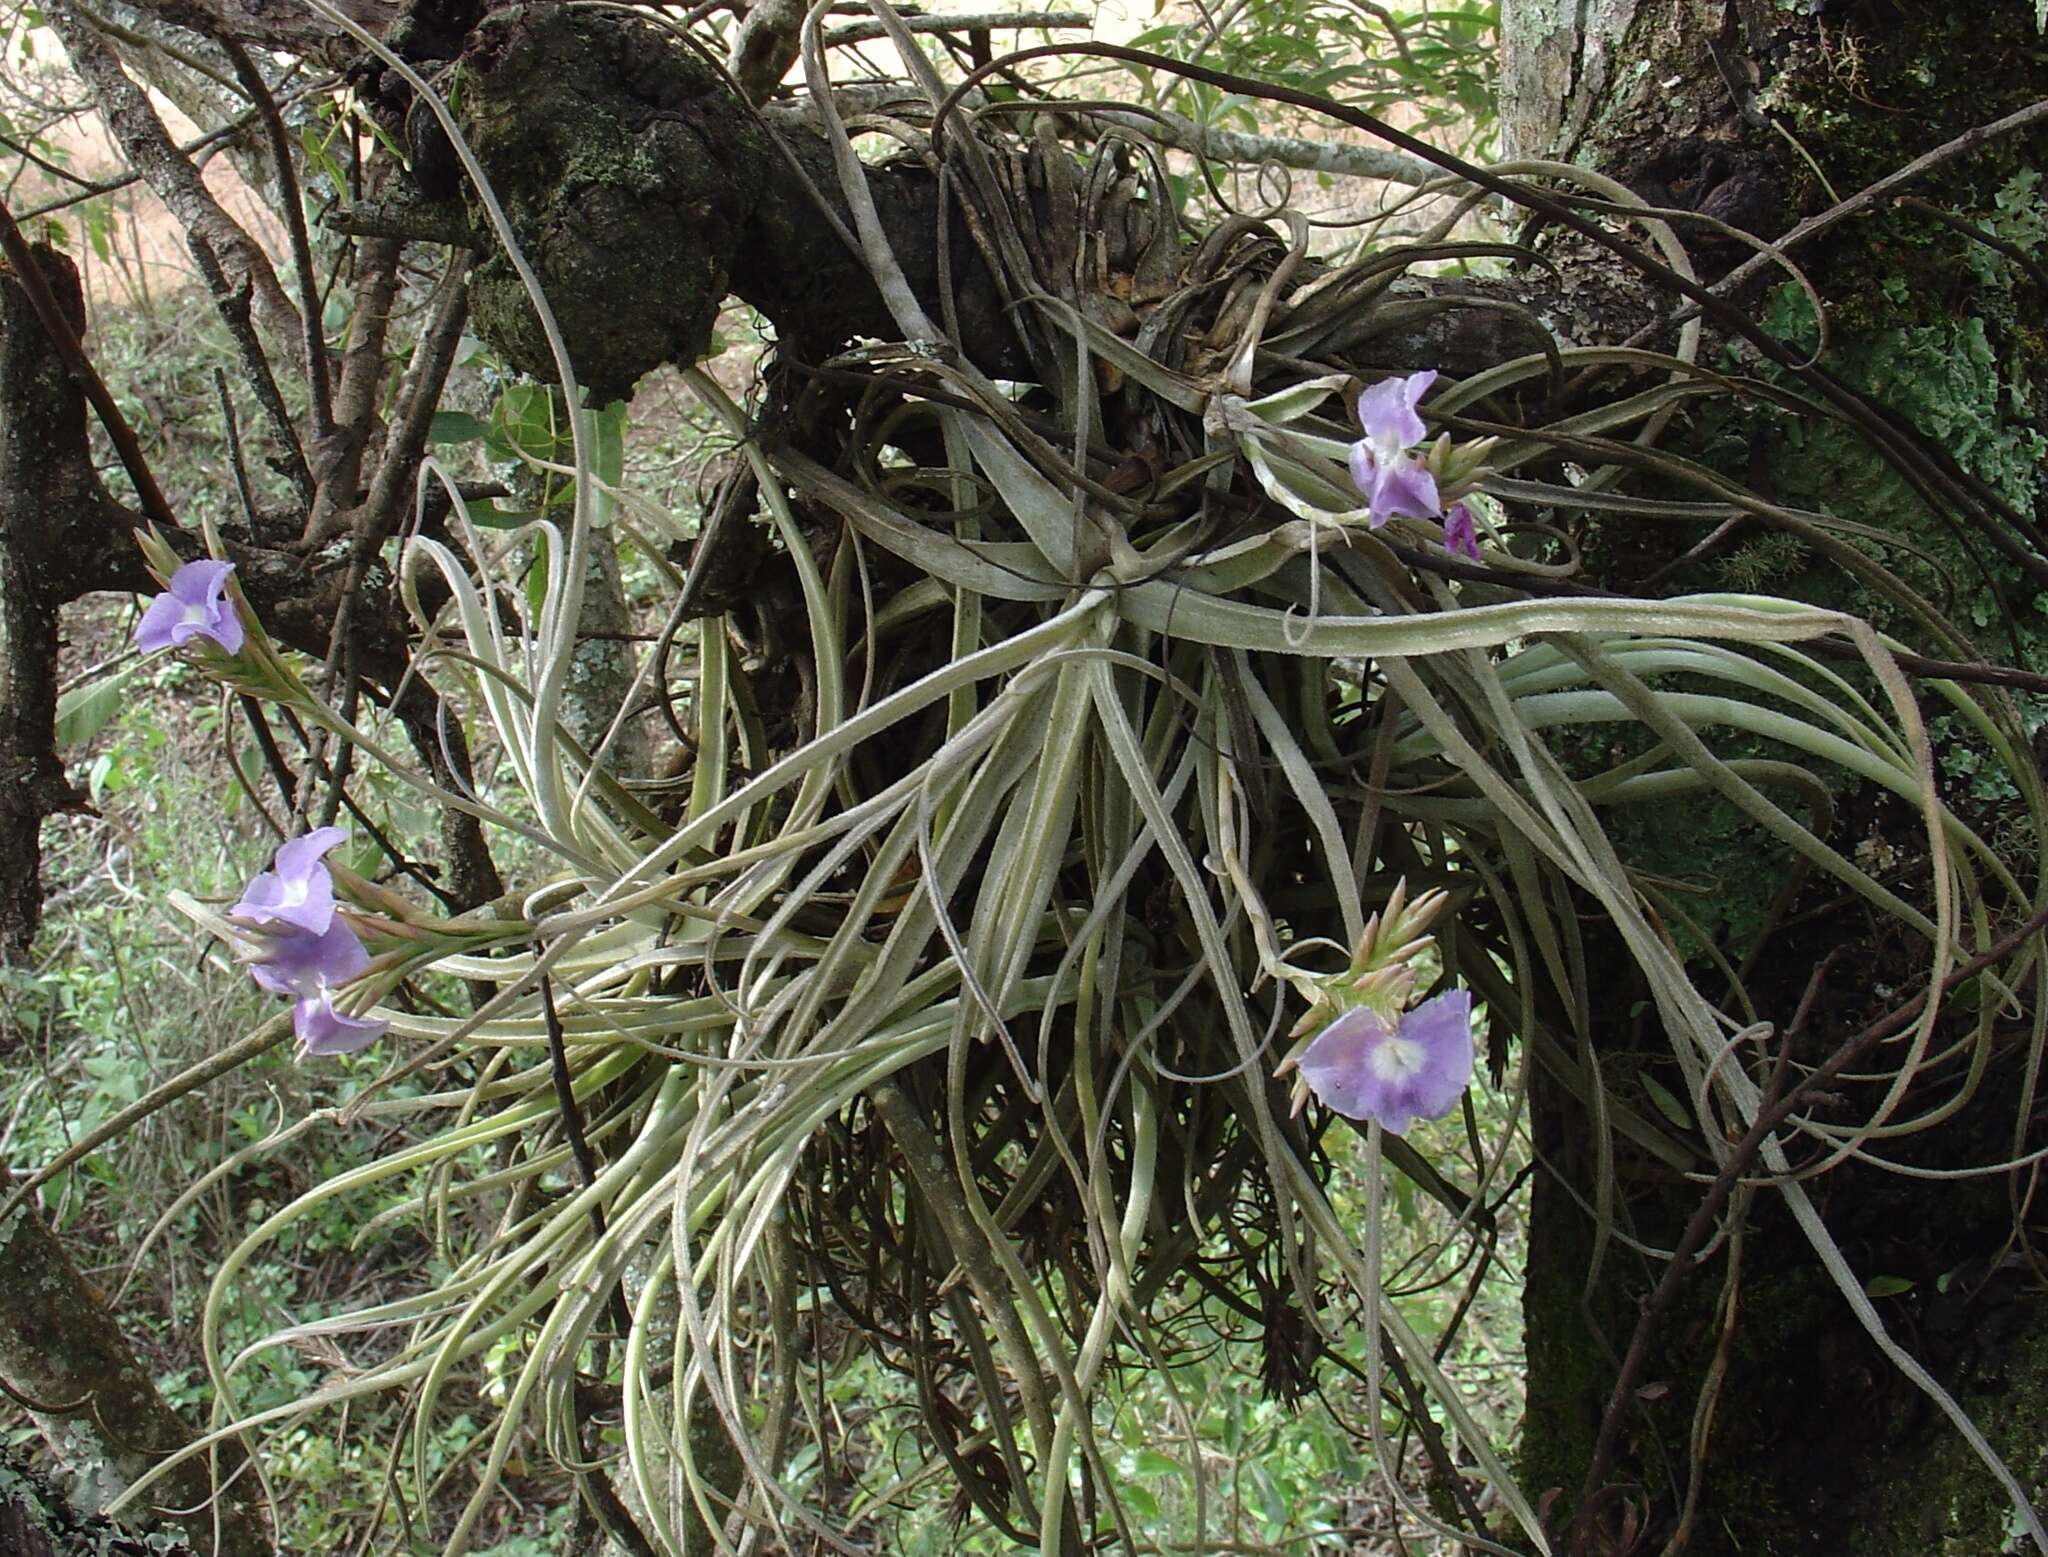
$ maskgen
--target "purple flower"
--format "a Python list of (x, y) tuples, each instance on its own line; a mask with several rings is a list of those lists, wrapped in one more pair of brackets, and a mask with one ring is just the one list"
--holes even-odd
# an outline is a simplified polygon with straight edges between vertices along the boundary
[(1368, 525), (1377, 530), (1393, 517), (1429, 518), (1441, 513), (1440, 498), (1434, 476), (1409, 455), (1397, 455), (1390, 459), (1378, 459), (1362, 440), (1351, 447), (1351, 466), (1354, 482), (1369, 501)]
[(275, 924), (290, 926), (318, 937), (325, 934), (333, 921), (334, 905), (331, 876), (322, 858), (347, 837), (343, 828), (326, 826), (283, 844), (276, 853), (273, 870), (261, 873), (248, 885), (241, 900), (230, 910), (230, 916), (255, 925)]
[(390, 1025), (384, 1020), (351, 1017), (335, 1009), (332, 990), (365, 972), (370, 959), (357, 934), (338, 918), (319, 934), (287, 923), (256, 936), (262, 952), (249, 969), (258, 985), (270, 992), (294, 997), (293, 1024), (304, 1054), (333, 1055), (355, 1052), (370, 1043)]
[(347, 924), (337, 920), (323, 933), (318, 934), (290, 926), (260, 935), (261, 956), (249, 968), (257, 984), (271, 993), (302, 998), (316, 996), (329, 987), (341, 985), (361, 974), (368, 967), (369, 957), (359, 938)]
[(347, 837), (340, 827), (325, 827), (288, 841), (277, 849), (272, 869), (256, 876), (230, 913), (245, 926), (252, 950), (250, 974), (265, 991), (293, 998), (293, 1024), (303, 1054), (338, 1055), (360, 1051), (389, 1027), (386, 1020), (351, 1016), (336, 1009), (332, 991), (366, 972), (371, 959), (356, 932), (336, 915), (332, 878), (323, 858)]
[(1429, 518), (1442, 513), (1436, 478), (1407, 450), (1426, 436), (1426, 428), (1415, 408), (1439, 375), (1433, 369), (1406, 376), (1386, 379), (1360, 393), (1356, 409), (1364, 437), (1350, 446), (1349, 461), (1353, 482), (1368, 501), (1368, 526), (1378, 529), (1391, 517)]
[(1298, 1070), (1312, 1092), (1330, 1108), (1349, 1117), (1376, 1121), (1391, 1133), (1403, 1133), (1417, 1117), (1437, 1118), (1454, 1106), (1470, 1079), (1474, 1063), (1470, 993), (1454, 989), (1402, 1014), (1391, 1031), (1379, 1015), (1364, 1007), (1353, 1008), (1330, 1022), (1299, 1057)]
[(1467, 556), (1474, 561), (1482, 560), (1476, 536), (1476, 527), (1473, 515), (1467, 505), (1461, 502), (1453, 505), (1444, 522), (1444, 544), (1451, 553)]
[(324, 992), (318, 996), (295, 1001), (293, 1012), (294, 1029), (304, 1054), (332, 1057), (356, 1052), (369, 1045), (388, 1028), (389, 1022), (381, 1019), (352, 1017), (337, 1010), (330, 995)]
[(1398, 452), (1422, 441), (1427, 429), (1415, 408), (1439, 375), (1435, 370), (1425, 370), (1402, 378), (1388, 378), (1360, 393), (1356, 409), (1366, 439), (1377, 451)]
[(244, 643), (244, 629), (234, 606), (225, 593), (233, 563), (204, 559), (184, 563), (172, 574), (167, 591), (152, 598), (134, 634), (138, 648), (147, 654), (182, 645), (196, 637), (208, 638), (229, 654), (239, 653)]

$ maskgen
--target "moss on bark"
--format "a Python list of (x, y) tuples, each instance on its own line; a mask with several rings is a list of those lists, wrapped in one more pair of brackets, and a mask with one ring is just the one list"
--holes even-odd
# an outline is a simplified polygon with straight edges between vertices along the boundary
[[(1707, 1450), (1702, 1504), (1683, 1548), (1688, 1557), (1991, 1557), (2009, 1548), (2010, 1508), (1968, 1446), (1871, 1343), (1776, 1200), (1761, 1194), (1750, 1219), (1738, 1322)], [(1691, 26), (1689, 60), (1717, 54), (1733, 85), (1716, 100), (1680, 85), (1661, 105), (1630, 66), (1607, 69), (1605, 98), (1578, 115), (1577, 159), (1626, 178), (1640, 173), (1672, 138), (1728, 142), (1775, 179), (1783, 222), (1833, 203), (1803, 154), (1845, 195), (1966, 130), (2042, 96), (2042, 49), (2029, 4), (1995, 0), (1922, 8), (1875, 0), (1800, 8), (1739, 1), (1734, 6), (1641, 6), (1623, 46), (1640, 58)], [(2040, 396), (2048, 216), (2034, 172), (2048, 146), (2038, 136), (1999, 142), (1941, 169), (1912, 192), (1938, 210), (1892, 204), (1870, 212), (1795, 256), (1829, 302), (1829, 371), (1931, 442), (2023, 514), (2033, 513), (2047, 444)], [(1750, 401), (1704, 410), (1666, 442), (1793, 509), (1825, 510), (1870, 527), (1854, 543), (1959, 623), (1972, 643), (1939, 645), (1919, 620), (1785, 535), (1741, 527), (1662, 581), (1671, 591), (1757, 589), (1858, 612), (1922, 648), (2048, 671), (2048, 601), (2019, 567), (1927, 507), (1863, 438), (1840, 423)], [(2048, 1468), (2048, 1308), (2001, 1267), (2016, 1220), (2003, 1178), (1928, 1182), (1853, 1163), (1814, 1181), (1817, 1204), (1860, 1279), (1877, 1282), (1886, 1329), (1958, 1396), (2038, 1500)], [(1553, 1085), (1535, 1093), (1538, 1142), (1558, 1176), (1536, 1190), (1525, 1300), (1530, 1375), (1521, 1464), (1533, 1495), (1559, 1487), (1558, 1515), (1576, 1500), (1618, 1360), (1659, 1267), (1611, 1240), (1590, 1284), (1597, 1177), (1585, 1111)], [(1644, 1511), (1654, 1551), (1675, 1532), (1688, 1478), (1693, 1407), (1720, 1335), (1717, 1307), (1725, 1263), (1702, 1267), (1659, 1330), (1606, 1483)], [(1784, 855), (1713, 805), (1667, 803), (1620, 816), (1617, 845), (1650, 879), (1706, 885), (1704, 922), (1730, 960), (1740, 960), (1783, 876)], [(1750, 980), (1761, 1014), (1784, 1021), (1816, 963), (1839, 947), (1852, 971), (1815, 1013), (1809, 1060), (1923, 977), (1925, 949), (1861, 913), (1818, 913), (1827, 896), (1809, 891)], [(1993, 1163), (2013, 1153), (2022, 1055), (2016, 1038), (1960, 1116), (1886, 1150), (1926, 1169)], [(1915, 887), (1917, 827), (1903, 808), (1835, 773), (1833, 844), (1892, 882)], [(1995, 840), (2014, 794), (1965, 731), (1935, 725), (1943, 797)], [(1624, 1160), (1612, 1189), (1620, 1223), (1645, 1245), (1670, 1248), (1700, 1189)], [(1609, 1082), (1627, 1105), (1654, 1113), (1637, 1073), (1660, 1042), (1631, 1028), (1620, 947), (1598, 953), (1616, 988), (1595, 1034)], [(1645, 579), (1707, 536), (1710, 525), (1650, 539), (1626, 527), (1588, 525), (1587, 570), (1607, 583)], [(1788, 288), (1749, 299), (1776, 333), (1800, 346), (1818, 341), (1801, 292)], [(2033, 871), (2031, 837), (2013, 832), (2015, 867)], [(1755, 372), (1755, 359), (1731, 353), (1716, 366)], [(1869, 1099), (1851, 1090), (1841, 1117), (1857, 1118)]]

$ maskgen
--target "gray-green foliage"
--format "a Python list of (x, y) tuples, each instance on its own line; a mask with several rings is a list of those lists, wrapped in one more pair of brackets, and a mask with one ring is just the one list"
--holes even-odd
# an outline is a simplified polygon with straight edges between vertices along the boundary
[[(661, 692), (692, 736), (687, 789), (666, 815), (617, 782), (560, 727), (598, 492), (595, 417), (577, 419), (571, 503), (512, 536), (456, 512), (447, 540), (414, 538), (399, 565), (428, 675), (500, 756), (495, 782), (453, 794), (324, 702), (268, 644), (213, 671), (341, 739), (424, 801), (471, 810), (528, 862), (507, 898), (453, 921), (366, 890), (355, 908), (380, 960), (353, 994), (391, 1016), (390, 1067), (349, 1102), (348, 1117), (403, 1129), (402, 1145), (339, 1170), (267, 1216), (222, 1258), (201, 1321), (218, 1433), (271, 1444), (319, 1411), (395, 1395), (412, 1421), (389, 1466), (415, 1502), (467, 1488), (446, 1549), (472, 1547), (516, 1461), (542, 1454), (581, 1477), (612, 1476), (660, 1548), (833, 1538), (884, 1484), (848, 1481), (844, 1381), (897, 1369), (988, 1545), (1134, 1537), (1155, 1508), (1199, 1548), (1224, 1518), (1206, 1478), (1162, 1499), (1158, 1456), (1190, 1465), (1258, 1408), (1193, 1409), (1191, 1351), (1228, 1342), (1193, 1290), (1193, 1266), (1259, 1316), (1268, 1386), (1298, 1390), (1324, 1350), (1413, 1395), (1406, 1422), (1491, 1491), (1491, 1529), (1449, 1475), (1434, 1506), (1404, 1489), (1389, 1420), (1368, 1409), (1363, 1444), (1411, 1515), (1489, 1551), (1546, 1538), (1465, 1387), (1447, 1375), (1388, 1257), (1387, 1202), (1420, 1187), (1441, 1209), (1435, 1257), (1457, 1266), (1491, 1244), (1527, 1067), (1540, 1063), (1604, 1122), (1603, 1144), (1710, 1175), (1761, 1110), (1771, 1030), (1680, 954), (1655, 883), (1616, 853), (1612, 818), (1639, 804), (1710, 801), (1912, 939), (1930, 987), (2034, 907), (2040, 888), (1941, 802), (1917, 691), (1938, 701), (2012, 782), (2037, 859), (2042, 803), (2011, 702), (1958, 684), (1909, 688), (1884, 639), (1852, 613), (1750, 593), (1663, 600), (1522, 593), (1559, 570), (1554, 553), (1493, 530), (1490, 579), (1454, 582), (1431, 521), (1372, 527), (1346, 474), (1348, 372), (1323, 356), (1352, 313), (1416, 255), (1371, 255), (1293, 290), (1307, 229), (1174, 274), (1155, 329), (1120, 335), (1096, 322), (1073, 255), (1034, 258), (979, 135), (954, 126), (945, 155), (998, 254), (1043, 378), (1029, 398), (980, 374), (924, 311), (871, 234), (866, 251), (903, 334), (832, 364), (865, 387), (831, 407), (835, 449), (765, 438), (708, 374), (686, 375), (758, 485), (761, 522), (798, 603), (784, 651), (804, 690), (775, 704), (777, 661), (714, 621), (683, 631)], [(1273, 1079), (1304, 989), (1334, 970), (1403, 881), (1451, 894), (1437, 971), (1484, 997), (1500, 1095), (1442, 1133), (1339, 1152)], [(1692, 334), (1673, 356), (1589, 345), (1504, 362), (1431, 400), (1437, 415), (1497, 407), (1553, 370), (1631, 368), (1648, 387), (1481, 451), (1488, 519), (1567, 509), (1655, 524), (1747, 514), (1838, 559), (1830, 516), (1758, 501), (1677, 460), (1660, 465), (1688, 502), (1632, 496), (1619, 461), (1562, 474), (1555, 450), (1647, 449), (1680, 407), (1769, 389), (1701, 369)], [(270, 1319), (239, 1296), (280, 1240), (339, 1217), (365, 1242), (404, 1225), (428, 1242), (420, 1282), (345, 1314)], [(1610, 1088), (1595, 1056), (1582, 914), (1625, 947), (1683, 1090), (1648, 1108)], [(1904, 886), (1827, 836), (1827, 783), (1853, 780), (1906, 802), (1929, 891)], [(265, 1358), (368, 1333), (386, 1340), (374, 1362), (286, 1400), (261, 1389)], [(1938, 998), (1906, 1036), (1899, 1087), (1934, 1056), (1988, 1052), (2001, 999), (1941, 1026)], [(1900, 1128), (1896, 1093), (1873, 1118), (1800, 1117), (1793, 1127), (1834, 1157)], [(1865, 1323), (1876, 1319), (1798, 1181), (1777, 1188)], [(449, 1393), (483, 1380), (497, 1411), (453, 1462), (442, 1454)], [(1111, 430), (1150, 433), (1158, 470), (1136, 494), (1103, 480)], [(428, 971), (496, 991), (468, 1016), (390, 998)], [(1117, 1432), (1128, 1378), (1145, 1380), (1165, 1429), (1133, 1446)], [(2040, 990), (2038, 945), (1994, 972), (2000, 991)], [(593, 1167), (581, 1168), (549, 1062), (559, 1052)], [(617, 513), (658, 541), (684, 527), (624, 493)], [(858, 216), (866, 187), (837, 121), (846, 196)], [(1596, 761), (1570, 743), (1612, 728), (1628, 738)], [(1139, 147), (1146, 197), (1163, 212), (1167, 179)]]

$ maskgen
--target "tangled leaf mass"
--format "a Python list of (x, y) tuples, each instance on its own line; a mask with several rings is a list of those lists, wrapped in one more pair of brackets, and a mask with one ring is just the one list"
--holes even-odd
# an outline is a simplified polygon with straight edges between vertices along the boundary
[[(1054, 1551), (1130, 1528), (1096, 1409), (1109, 1376), (1222, 1346), (1258, 1346), (1267, 1387), (1297, 1399), (1342, 1337), (1367, 1333), (1374, 1392), (1392, 1367), (1457, 1440), (1423, 1434), (1452, 1505), (1417, 1517), (1481, 1526), (1469, 1479), (1534, 1542), (1541, 1523), (1427, 1344), (1390, 1303), (1376, 1238), (1331, 1209), (1333, 1158), (1380, 1202), (1383, 1159), (1342, 1151), (1328, 1111), (1292, 1112), (1274, 1072), (1303, 987), (1336, 976), (1402, 881), (1445, 896), (1432, 964), (1408, 966), (1432, 1021), (1479, 1007), (1493, 1086), (1537, 1062), (1584, 1095), (1607, 1084), (1584, 1064), (1586, 1025), (1614, 992), (1584, 987), (1586, 922), (1620, 949), (1685, 1109), (1606, 1098), (1614, 1138), (1668, 1175), (1711, 1175), (1764, 1108), (1769, 1057), (1725, 966), (1704, 977), (1674, 948), (1683, 895), (1616, 856), (1608, 822), (1630, 807), (1715, 796), (1855, 912), (1904, 936), (1931, 986), (2029, 910), (2037, 890), (1931, 793), (1921, 708), (1884, 647), (1847, 614), (1759, 596), (1611, 596), (1576, 571), (1588, 526), (1744, 523), (1829, 541), (1830, 516), (1782, 509), (1657, 444), (1682, 408), (1771, 391), (1702, 367), (1694, 330), (1634, 347), (1558, 343), (1497, 294), (1408, 274), (1480, 246), (1394, 245), (1318, 257), (1287, 213), (1182, 231), (1159, 153), (1140, 134), (963, 101), (934, 149), (931, 101), (893, 106), (900, 161), (863, 171), (844, 130), (770, 133), (658, 21), (538, 6), (485, 19), (461, 51), (459, 113), (597, 405), (661, 363), (693, 364), (729, 291), (759, 306), (780, 343), (755, 416), (694, 369), (684, 379), (738, 447), (725, 518), (768, 537), (727, 597), (787, 600), (773, 633), (743, 644), (713, 618), (681, 631), (658, 696), (695, 755), (680, 805), (664, 816), (600, 772), (555, 727), (550, 679), (572, 650), (586, 516), (536, 527), (543, 591), (503, 551), (415, 539), (405, 567), (444, 583), (462, 652), (421, 668), (497, 734), (520, 806), (455, 797), (545, 860), (525, 889), (459, 924), (414, 916), (414, 961), (495, 992), (473, 1017), (390, 1008), (393, 1044), (430, 1063), (460, 1050), (479, 1079), (410, 1100), (420, 1143), (324, 1182), (280, 1218), (375, 1191), (435, 1230), (435, 1287), (267, 1339), (379, 1324), (402, 1338), (380, 1361), (250, 1425), (389, 1389), (433, 1421), (451, 1370), (509, 1356), (507, 1390), (451, 1548), (468, 1541), (527, 1431), (583, 1478), (622, 1478), (655, 1546), (686, 1549), (729, 1510), (797, 1541), (845, 1522), (831, 1485), (788, 1476), (806, 1438), (833, 1458), (834, 1422), (809, 1408), (824, 1376), (858, 1353), (905, 1378), (965, 1500), (990, 1527)], [(1433, 438), (1430, 502), (1365, 501), (1353, 479), (1354, 406), (1367, 383), (1433, 369), (1444, 376), (1403, 414)], [(1484, 1263), (1511, 1141), (1443, 1134), (1441, 1163), (1387, 1150), (1447, 1211), (1439, 1270)], [(1877, 877), (1826, 835), (1827, 792), (1855, 785), (1900, 797), (1922, 892)], [(2011, 775), (2038, 860), (2045, 808), (2013, 706), (2002, 691), (1943, 681), (1918, 690), (1968, 721)], [(477, 271), (475, 326), (522, 369), (556, 373), (531, 302), (502, 253)], [(1998, 1000), (1924, 1010), (1914, 1052), (1950, 1077), (1993, 1042)], [(1833, 1153), (1935, 1114), (1910, 1088), (1804, 1124)], [(279, 1217), (226, 1260), (204, 1326), (224, 1414), (239, 1397), (225, 1296)], [(1457, 481), (1507, 516), (1481, 564), (1469, 510), (1446, 532), (1435, 487)], [(1421, 433), (1402, 425), (1371, 458), (1406, 467)], [(2034, 943), (1997, 973), (2010, 987), (2040, 977)], [(1850, 550), (1860, 587), (1889, 589), (1884, 564)], [(597, 1426), (616, 1426), (624, 1451), (599, 1465)], [(935, 161), (957, 201), (940, 223)], [(431, 1485), (422, 1427), (409, 1470)]]

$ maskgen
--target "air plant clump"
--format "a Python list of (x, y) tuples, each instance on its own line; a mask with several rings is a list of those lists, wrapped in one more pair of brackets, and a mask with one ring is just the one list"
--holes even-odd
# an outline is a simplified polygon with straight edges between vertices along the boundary
[[(1595, 346), (1358, 383), (1354, 302), (1408, 263), (1398, 248), (1369, 254), (1292, 293), (1281, 240), (1182, 248), (1164, 160), (1123, 130), (1087, 151), (1091, 174), (1023, 182), (1076, 201), (1065, 222), (1037, 222), (976, 159), (1049, 154), (991, 117), (940, 144), (1037, 369), (1028, 403), (910, 304), (887, 340), (772, 385), (757, 419), (699, 369), (682, 381), (729, 437), (767, 543), (755, 602), (775, 631), (685, 614), (645, 674), (689, 754), (675, 809), (658, 814), (564, 731), (601, 473), (579, 447), (572, 493), (511, 543), (454, 500), (446, 527), (407, 535), (393, 571), (424, 648), (411, 668), (497, 758), (488, 784), (437, 780), (314, 697), (249, 615), (242, 653), (195, 656), (209, 675), (302, 715), (431, 802), (517, 844), (521, 887), (486, 910), (434, 925), (391, 904), (389, 928), (337, 902), (377, 899), (326, 861), (338, 828), (291, 839), (220, 924), (292, 1013), (305, 1052), (345, 1052), (388, 1030), (452, 1069), (448, 1090), (380, 1102), (417, 1131), (405, 1151), (352, 1167), (270, 1218), (222, 1262), (202, 1333), (223, 1436), (388, 1392), (413, 1415), (415, 1491), (441, 1486), (426, 1449), (461, 1373), (510, 1356), (502, 1411), (464, 1452), (475, 1486), (445, 1539), (459, 1552), (485, 1529), (505, 1465), (539, 1445), (640, 1523), (625, 1550), (757, 1545), (835, 1544), (850, 1499), (798, 1467), (851, 1463), (835, 1416), (806, 1407), (862, 1351), (919, 1388), (928, 1430), (983, 1526), (1048, 1551), (1111, 1546), (1123, 1517), (1115, 1448), (1098, 1441), (1107, 1381), (1190, 1345), (1325, 1353), (1361, 1333), (1385, 1344), (1458, 1447), (1435, 1471), (1458, 1494), (1473, 1478), (1534, 1550), (1549, 1537), (1468, 1401), (1382, 1279), (1375, 1237), (1331, 1197), (1330, 1109), (1373, 1124), (1357, 1148), (1371, 1183), (1414, 1147), (1382, 1139), (1455, 1107), (1473, 1072), (1473, 1011), (1555, 1013), (1511, 1048), (1520, 1061), (1589, 1044), (1582, 927), (1612, 934), (1696, 1103), (1698, 1142), (1615, 1096), (1602, 1115), (1681, 1181), (1759, 1116), (1757, 1083), (1730, 1055), (1725, 975), (1706, 988), (1675, 952), (1652, 881), (1616, 860), (1609, 808), (1714, 793), (1946, 957), (1968, 919), (1926, 917), (1766, 795), (1788, 764), (1721, 762), (1709, 742), (1760, 736), (1925, 802), (1931, 871), (1979, 896), (2023, 897), (1993, 860), (1956, 866), (1916, 759), (1916, 702), (1840, 694), (1807, 640), (1843, 634), (1882, 681), (1885, 650), (1846, 615), (1787, 602), (1519, 591), (1505, 551), (1485, 579), (1399, 544), (1420, 534), (1475, 559), (1480, 517), (1628, 502), (1625, 467), (1575, 480), (1557, 454), (1639, 435), (1669, 402), (1649, 395), (1502, 439), (1427, 440), (1429, 416), (1511, 421), (1557, 373), (1612, 366)], [(236, 1278), (293, 1219), (354, 1194), (431, 1231), (434, 1283), (363, 1313), (237, 1337)], [(355, 1327), (398, 1340), (301, 1400), (254, 1412), (243, 1372), (264, 1347)], [(1470, 1212), (1516, 1148), (1513, 1127), (1450, 1146), (1433, 1169), (1451, 1243), (1491, 1259)], [(157, 625), (226, 646), (220, 571), (183, 586), (161, 546), (150, 561), (174, 585)], [(1653, 754), (1571, 773), (1545, 732), (1644, 726)], [(428, 967), (478, 992), (473, 1012), (395, 1001), (373, 1018), (362, 995)], [(1212, 1289), (1277, 1318), (1252, 1335), (1208, 1318)], [(1385, 1454), (1377, 1467), (1414, 1519), (1449, 1530)], [(616, 1400), (618, 1454), (600, 1448), (588, 1400)], [(1209, 1510), (1173, 1533), (1194, 1551), (1224, 1542)], [(1143, 478), (1106, 479), (1103, 451), (1143, 449)], [(590, 13), (577, 24), (651, 40), (647, 24)], [(1102, 328), (1103, 277), (1138, 329)], [(790, 1343), (797, 1313), (848, 1344)], [(1388, 1375), (1367, 1351), (1368, 1434)], [(1305, 972), (1312, 944), (1337, 948), (1341, 972)], [(1308, 1004), (1275, 1073), (1291, 993)], [(847, 201), (865, 177), (840, 127)], [(1431, 933), (1456, 892), (1458, 936)]]

